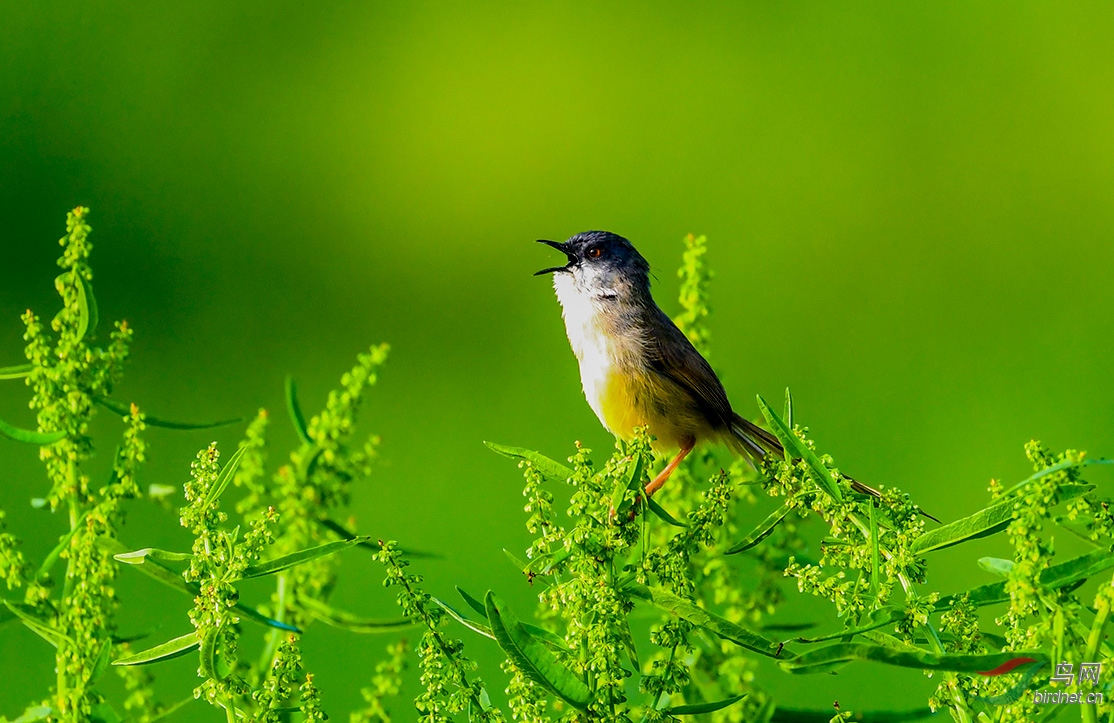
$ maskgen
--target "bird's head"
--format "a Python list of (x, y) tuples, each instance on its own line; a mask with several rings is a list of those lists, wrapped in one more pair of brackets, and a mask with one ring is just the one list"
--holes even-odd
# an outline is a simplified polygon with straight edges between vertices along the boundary
[(578, 292), (597, 298), (617, 297), (649, 290), (649, 264), (627, 239), (610, 232), (602, 231), (587, 231), (573, 236), (564, 242), (538, 240), (564, 253), (568, 260), (567, 264), (538, 271), (535, 275), (555, 274), (554, 282), (560, 292), (562, 286), (570, 286)]

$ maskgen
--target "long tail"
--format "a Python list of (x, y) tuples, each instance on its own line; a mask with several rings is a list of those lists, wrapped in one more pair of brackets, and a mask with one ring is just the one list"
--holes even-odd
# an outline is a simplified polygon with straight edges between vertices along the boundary
[[(742, 417), (734, 413), (730, 428), (734, 441), (733, 447), (742, 454), (755, 466), (768, 454), (773, 454), (784, 459), (785, 455), (784, 450), (778, 439), (772, 434)], [(848, 477), (852, 488), (856, 492), (874, 497), (881, 497), (881, 493), (876, 489), (854, 479)], [(935, 518), (922, 511), (924, 515), (934, 520)]]
[(729, 427), (733, 438), (731, 446), (746, 457), (752, 464), (756, 465), (768, 454), (773, 454), (779, 457), (784, 457), (784, 451), (778, 439), (772, 434), (735, 413)]

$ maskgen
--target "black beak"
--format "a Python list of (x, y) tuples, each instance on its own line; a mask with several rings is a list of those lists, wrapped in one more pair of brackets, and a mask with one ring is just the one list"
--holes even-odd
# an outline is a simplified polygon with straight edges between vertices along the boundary
[(558, 242), (550, 240), (539, 240), (536, 242), (548, 245), (566, 254), (568, 258), (568, 265), (548, 268), (539, 271), (534, 274), (535, 276), (564, 271), (568, 271), (576, 263), (576, 258), (571, 254), (567, 243), (563, 242)]

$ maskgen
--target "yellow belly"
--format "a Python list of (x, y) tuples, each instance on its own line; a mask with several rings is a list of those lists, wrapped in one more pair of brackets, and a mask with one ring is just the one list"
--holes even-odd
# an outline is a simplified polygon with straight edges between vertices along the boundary
[(597, 397), (588, 401), (606, 428), (624, 441), (633, 438), (635, 427), (646, 426), (655, 438), (654, 447), (659, 450), (676, 449), (687, 439), (697, 440), (706, 438), (710, 432), (703, 418), (695, 415), (686, 402), (669, 383), (658, 378), (654, 373), (640, 369), (623, 368), (611, 366), (601, 377), (595, 388)]
[(625, 440), (632, 438), (636, 427), (650, 423), (642, 409), (641, 394), (644, 394), (644, 385), (638, 383), (632, 374), (611, 369), (601, 389), (601, 397), (598, 401), (599, 410), (598, 415), (606, 428), (614, 434)]

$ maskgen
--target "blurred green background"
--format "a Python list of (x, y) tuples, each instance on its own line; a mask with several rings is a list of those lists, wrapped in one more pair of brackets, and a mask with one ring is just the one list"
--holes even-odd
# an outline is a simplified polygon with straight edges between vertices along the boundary
[[(448, 596), (453, 582), (526, 601), (532, 594), (500, 551), (523, 546), (521, 479), (514, 465), (481, 447), (485, 438), (566, 456), (578, 438), (604, 456), (612, 444), (585, 403), (549, 282), (530, 275), (554, 259), (532, 241), (600, 227), (629, 236), (655, 267), (657, 298), (674, 313), (681, 237), (690, 230), (710, 236), (713, 360), (740, 412), (755, 416), (754, 393), (777, 399), (788, 384), (819, 445), (864, 482), (900, 485), (943, 520), (981, 507), (990, 477), (1016, 480), (1028, 472), (1021, 445), (1031, 438), (1111, 456), (1114, 418), (1114, 238), (1114, 7), (1106, 3), (1020, 4), (640, 3), (4, 3), (0, 12), (0, 366), (22, 361), (20, 312), (29, 307), (49, 318), (58, 306), (51, 284), (66, 209), (89, 204), (101, 319), (126, 318), (137, 331), (132, 363), (118, 396), (163, 416), (198, 420), (275, 409), (273, 461), (295, 442), (282, 415), (282, 378), (294, 374), (309, 412), (370, 342), (390, 341), (392, 356), (364, 414), (364, 431), (382, 434), (381, 461), (373, 478), (356, 486), (353, 508), (362, 530), (446, 555), (417, 565), (436, 595)], [(763, 684), (797, 704), (862, 708), (921, 703), (933, 680), (859, 665), (836, 677), (794, 678), (763, 667)], [(345, 719), (386, 641), (312, 628), (305, 649), (335, 720)], [(33, 557), (49, 549), (62, 523), (26, 504), (46, 489), (34, 449), (0, 440), (0, 504)], [(8, 626), (0, 644), (0, 713), (12, 716), (53, 682), (51, 650), (28, 631)], [(146, 481), (181, 485), (195, 451), (213, 438), (232, 446), (242, 431), (152, 433)], [(130, 626), (162, 625), (153, 636), (180, 635), (188, 602), (125, 573), (120, 582)], [(369, 615), (391, 610), (374, 563), (355, 551), (346, 557), (337, 603)], [(135, 505), (125, 539), (134, 546), (183, 544), (175, 515)], [(945, 591), (987, 580), (968, 550), (933, 558), (929, 578)], [(0, 418), (30, 426), (24, 386), (0, 384)], [(189, 692), (194, 662), (182, 658), (159, 672), (169, 701)], [(496, 690), (504, 685), (488, 641), (465, 638)], [(111, 451), (119, 424), (102, 418), (100, 450)], [(218, 720), (221, 712), (198, 705), (177, 719)]]

